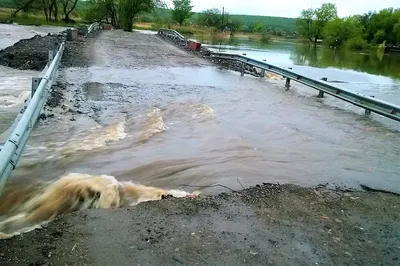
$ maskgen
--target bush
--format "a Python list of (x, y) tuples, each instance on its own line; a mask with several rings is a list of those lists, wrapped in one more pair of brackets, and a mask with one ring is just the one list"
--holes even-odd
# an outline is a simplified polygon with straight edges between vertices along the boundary
[(148, 14), (143, 14), (145, 15), (140, 16), (138, 20), (140, 22), (146, 23), (150, 23), (154, 22), (154, 19), (152, 15)]
[(263, 31), (261, 37), (261, 42), (264, 44), (270, 43), (271, 42), (271, 38), (270, 34), (269, 34), (265, 31)]
[(366, 40), (363, 39), (359, 36), (352, 38), (348, 40), (345, 44), (346, 48), (350, 49), (351, 50), (364, 50), (369, 48), (369, 45)]

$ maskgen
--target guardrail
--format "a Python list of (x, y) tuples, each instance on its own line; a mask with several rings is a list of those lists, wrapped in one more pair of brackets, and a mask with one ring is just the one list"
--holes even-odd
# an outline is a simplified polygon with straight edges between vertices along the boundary
[(98, 29), (100, 28), (100, 24), (97, 22), (93, 23), (92, 23), (88, 28), (87, 32), (85, 36), (89, 35), (92, 31), (93, 30)]
[(161, 35), (183, 42), (187, 42), (187, 39), (185, 37), (175, 30), (167, 29), (163, 28), (158, 31), (158, 34)]
[(237, 54), (221, 53), (211, 53), (211, 57), (222, 60), (232, 60), (239, 63), (242, 75), (246, 73), (252, 74), (256, 73), (254, 68), (260, 69), (260, 72), (256, 74), (263, 78), (265, 71), (268, 71), (282, 76), (286, 78), (286, 88), (290, 88), (290, 81), (293, 80), (313, 88), (320, 91), (318, 97), (322, 98), (325, 93), (365, 109), (366, 114), (373, 112), (394, 120), (400, 121), (400, 107), (372, 97), (358, 94), (337, 86), (334, 86), (322, 80), (316, 80), (283, 68), (275, 66), (270, 64)]
[(65, 44), (64, 41), (61, 45), (57, 45), (56, 49), (49, 51), (49, 61), (45, 69), (45, 74), (41, 77), (32, 79), (32, 90), (31, 99), (20, 119), (8, 139), (5, 143), (0, 152), (0, 193), (9, 178), (11, 173), (15, 168), (24, 149), (33, 128), (47, 99), (48, 94), (51, 89), (64, 49)]

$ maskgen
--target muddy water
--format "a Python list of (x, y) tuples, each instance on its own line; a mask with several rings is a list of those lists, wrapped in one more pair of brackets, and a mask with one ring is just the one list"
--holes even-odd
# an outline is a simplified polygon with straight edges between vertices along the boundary
[(244, 54), (249, 57), (259, 60), (264, 60), (269, 63), (285, 68), (289, 68), (298, 73), (317, 79), (325, 77), (334, 85), (342, 87), (358, 93), (374, 96), (380, 99), (400, 105), (400, 55), (395, 53), (385, 54), (383, 52), (371, 51), (368, 53), (363, 53), (346, 50), (336, 50), (321, 46), (315, 46), (307, 44), (296, 43), (295, 41), (274, 41), (268, 44), (263, 44), (259, 41), (253, 40), (246, 38), (234, 37), (223, 40), (211, 39), (207, 36), (193, 36), (203, 42), (205, 46), (214, 51)]
[[(30, 96), (31, 79), (40, 73), (36, 71), (26, 71), (16, 70), (8, 67), (0, 66), (0, 141), (2, 142), (7, 138), (9, 131), (7, 131), (19, 112), (24, 102)], [(21, 26), (4, 24), (0, 24), (0, 50), (12, 45), (22, 39), (30, 38), (36, 35), (45, 35), (49, 33), (59, 32), (66, 29), (62, 27), (40, 26), (42, 27), (28, 26)]]
[(7, 24), (0, 24), (0, 50), (12, 45), (22, 39), (27, 39), (35, 36), (36, 35), (46, 35), (50, 33), (60, 32), (66, 29), (65, 27), (45, 26), (39, 26), (41, 27), (33, 26), (23, 26)]
[[(373, 115), (370, 119), (362, 115), (363, 111), (331, 98), (317, 99), (314, 91), (295, 84), (290, 91), (285, 91), (283, 81), (270, 78), (262, 79), (240, 75), (231, 71), (221, 70), (197, 58), (192, 57), (150, 35), (135, 33), (131, 34), (115, 31), (103, 33), (91, 50), (95, 63), (92, 67), (83, 69), (73, 68), (65, 69), (60, 72), (60, 81), (68, 84), (64, 109), (54, 109), (55, 117), (44, 122), (35, 130), (19, 166), (14, 173), (14, 178), (52, 179), (66, 172), (78, 172), (92, 174), (109, 174), (120, 180), (127, 180), (169, 188), (179, 188), (182, 184), (195, 185), (210, 185), (221, 184), (237, 189), (241, 187), (237, 179), (245, 186), (253, 185), (261, 182), (288, 182), (309, 186), (328, 182), (333, 184), (354, 187), (363, 184), (377, 188), (400, 192), (400, 180), (398, 174), (400, 167), (399, 156), (400, 152), (398, 124)], [(83, 114), (71, 114), (67, 108), (82, 110)], [(208, 191), (221, 191), (217, 186)], [(76, 102), (77, 97), (83, 100)]]
[(36, 76), (40, 73), (36, 71), (22, 71), (0, 66), (0, 141), (2, 142), (6, 139), (9, 132), (7, 130), (11, 125), (16, 117), (25, 101), (30, 95), (30, 90), (32, 77)]

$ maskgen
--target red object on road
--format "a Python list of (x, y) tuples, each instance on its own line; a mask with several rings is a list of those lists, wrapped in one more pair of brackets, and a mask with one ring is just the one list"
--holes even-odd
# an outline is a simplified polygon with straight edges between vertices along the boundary
[(103, 30), (111, 30), (112, 29), (112, 25), (106, 24), (104, 25), (103, 26)]
[(201, 47), (201, 43), (190, 40), (189, 40), (188, 44), (188, 48), (192, 50), (200, 51)]

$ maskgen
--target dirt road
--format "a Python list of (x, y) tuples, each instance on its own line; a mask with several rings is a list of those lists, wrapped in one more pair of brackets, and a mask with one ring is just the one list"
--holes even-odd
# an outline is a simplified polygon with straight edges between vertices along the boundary
[[(73, 213), (60, 217), (46, 228), (21, 235), (7, 241), (0, 241), (0, 265), (347, 265), (400, 265), (400, 197), (394, 194), (377, 192), (353, 192), (323, 188), (304, 188), (292, 185), (277, 185), (265, 184), (243, 190), (215, 195), (202, 195), (196, 199), (166, 199), (161, 201), (144, 203), (128, 209), (106, 210), (92, 210)], [(154, 67), (162, 67), (211, 65), (206, 61), (185, 52), (154, 36), (132, 33), (114, 32), (108, 32), (107, 42), (93, 42), (84, 49), (67, 50), (64, 65), (70, 67), (85, 67), (91, 65), (121, 67), (121, 83), (126, 82), (127, 68), (131, 67), (132, 60), (124, 60), (124, 56), (134, 59), (135, 73), (144, 73)], [(66, 84), (76, 94), (71, 100), (71, 106), (80, 105), (72, 112), (65, 112), (66, 121), (72, 124), (90, 109), (81, 98), (85, 89)], [(106, 107), (96, 113), (98, 121), (112, 117), (123, 105), (108, 100)], [(137, 90), (141, 98), (141, 103), (127, 103), (123, 111), (128, 112), (140, 104), (146, 104), (149, 91)], [(110, 155), (106, 154), (100, 164), (96, 161), (96, 170), (110, 168)], [(167, 170), (172, 171), (169, 167), (154, 173), (154, 183), (163, 179)], [(130, 92), (129, 87), (120, 85), (126, 94)], [(109, 95), (104, 91), (104, 95), (113, 99), (120, 95)], [(57, 169), (45, 172), (48, 176), (53, 175)], [(37, 172), (52, 168), (39, 166)], [(186, 176), (191, 173), (172, 169)], [(32, 174), (33, 166), (25, 170)], [(159, 84), (152, 84), (154, 90), (158, 88)], [(152, 97), (157, 99), (157, 93), (153, 93)], [(154, 170), (150, 166), (146, 172)], [(124, 156), (122, 148), (120, 158)], [(142, 173), (136, 170), (136, 176)], [(145, 68), (142, 72), (136, 69)], [(107, 115), (99, 115), (100, 111)], [(114, 61), (115, 56), (121, 57)]]

